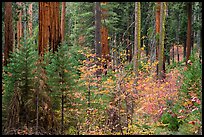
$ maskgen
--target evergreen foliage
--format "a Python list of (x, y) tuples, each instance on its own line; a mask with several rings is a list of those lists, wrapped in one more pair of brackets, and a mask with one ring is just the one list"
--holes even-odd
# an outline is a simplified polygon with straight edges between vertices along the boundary
[[(3, 86), (4, 90), (3, 95), (3, 106), (5, 106), (5, 108), (12, 108), (15, 103), (13, 105), (12, 102), (16, 102), (19, 106), (15, 106), (20, 108), (19, 113), (23, 113), (21, 115), (19, 114), (11, 114), (12, 109), (8, 109), (7, 113), (12, 117), (14, 115), (18, 115), (22, 117), (30, 115), (29, 114), (29, 106), (31, 102), (29, 103), (28, 101), (33, 98), (34, 94), (33, 91), (35, 87), (33, 86), (34, 79), (37, 74), (35, 71), (36, 65), (38, 58), (38, 53), (36, 49), (36, 46), (31, 44), (32, 43), (27, 43), (24, 41), (19, 49), (17, 49), (12, 53), (10, 53), (11, 57), (10, 62), (7, 66), (3, 68)], [(23, 122), (20, 124), (24, 124), (25, 118), (20, 118), (20, 122)], [(19, 100), (12, 100), (18, 95)], [(16, 121), (10, 121), (13, 122), (18, 122)], [(16, 120), (19, 118), (15, 119)]]

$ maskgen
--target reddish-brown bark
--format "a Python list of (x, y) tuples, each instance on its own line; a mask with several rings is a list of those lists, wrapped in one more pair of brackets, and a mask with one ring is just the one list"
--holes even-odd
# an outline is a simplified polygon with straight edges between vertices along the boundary
[[(160, 32), (160, 8), (161, 2), (157, 2), (156, 5), (156, 35), (157, 37)], [(159, 47), (159, 39), (160, 38), (156, 37), (156, 61), (158, 61), (158, 57)], [(157, 76), (158, 74), (158, 63), (157, 65)]]
[(32, 7), (33, 3), (32, 2), (29, 6), (28, 13), (29, 16), (28, 27), (30, 38), (32, 35)]
[[(23, 35), (22, 22), (22, 10), (17, 11), (19, 12), (17, 24), (17, 44), (19, 48), (21, 46), (20, 41)], [(18, 7), (21, 7), (23, 5), (21, 4), (23, 3), (19, 2), (17, 3)]]
[(13, 31), (12, 16), (12, 2), (5, 2), (5, 38), (4, 53), (4, 65), (6, 66), (8, 62), (8, 60), (7, 60), (9, 57), (9, 52), (12, 51), (13, 47)]
[[(104, 25), (102, 25), (101, 28), (100, 33), (101, 31), (101, 39), (102, 53), (102, 57), (104, 57), (106, 61), (110, 61), (110, 56), (109, 58), (110, 50), (108, 44), (108, 30), (106, 26)], [(104, 21), (106, 20), (108, 16), (107, 13), (108, 13), (107, 10), (108, 9), (102, 8), (101, 9), (101, 20)], [(100, 3), (103, 4), (104, 4), (104, 5), (108, 3), (104, 2)]]
[(59, 3), (57, 2), (39, 2), (39, 45), (38, 50), (39, 48), (39, 54), (42, 56), (47, 50), (48, 52), (48, 46), (50, 51), (52, 49), (54, 53), (57, 49), (58, 45), (59, 45), (61, 40), (60, 35), (60, 29), (59, 12)]
[(61, 19), (61, 41), (64, 41), (65, 27), (65, 17), (66, 11), (65, 13), (66, 7), (66, 2), (62, 2), (62, 6)]

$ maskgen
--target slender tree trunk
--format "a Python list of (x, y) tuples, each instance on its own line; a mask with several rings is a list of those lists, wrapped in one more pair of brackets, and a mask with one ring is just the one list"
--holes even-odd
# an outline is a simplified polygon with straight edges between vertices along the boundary
[(138, 18), (138, 14), (137, 11), (138, 13), (138, 8), (137, 4), (139, 3), (135, 2), (135, 28), (134, 43), (134, 56), (133, 61), (134, 61), (133, 65), (135, 65), (133, 67), (135, 75), (135, 80), (137, 78), (138, 74), (138, 58), (137, 60), (138, 55), (137, 57), (138, 51), (138, 43), (137, 39), (138, 35), (137, 22)]
[(176, 36), (177, 40), (177, 60), (179, 63), (179, 43), (180, 45), (179, 37), (180, 27), (179, 14), (178, 14), (177, 18), (178, 28)]
[[(17, 44), (19, 48), (21, 46), (20, 42), (23, 35), (23, 30), (22, 26), (23, 28), (22, 21), (22, 10), (19, 11), (19, 12), (17, 24)], [(23, 5), (21, 4), (23, 3), (19, 2), (17, 3), (18, 7), (21, 7)]]
[[(101, 15), (100, 2), (95, 2), (95, 45), (96, 61), (98, 66), (101, 64), (99, 60), (97, 59), (100, 58), (101, 58), (102, 54), (101, 40), (101, 36), (100, 32), (101, 28)], [(100, 70), (99, 69), (96, 73), (97, 77), (98, 76), (100, 75), (102, 71)]]
[(186, 39), (184, 39), (183, 52), (183, 58), (187, 57), (186, 56)]
[[(160, 60), (158, 58), (158, 56), (159, 52), (158, 54), (159, 50), (159, 41), (160, 27), (160, 6), (161, 2), (157, 2), (156, 5), (156, 61)], [(159, 75), (159, 71), (158, 68), (159, 70), (158, 66), (159, 66), (157, 63), (156, 69), (157, 75)]]
[(168, 54), (167, 56), (166, 54), (166, 59), (169, 66), (170, 64), (170, 45), (168, 44), (166, 44), (166, 50)]
[(96, 55), (99, 57), (101, 57), (101, 42), (100, 44), (101, 38), (100, 32), (101, 24), (101, 15), (100, 6), (100, 2), (95, 2), (95, 28), (96, 26), (95, 35), (95, 47)]
[(165, 11), (164, 13), (165, 6), (163, 2), (161, 3), (160, 4), (160, 33), (159, 38), (160, 36), (159, 41), (159, 48), (158, 52), (159, 50), (158, 55), (159, 60), (158, 69), (158, 77), (159, 79), (163, 79), (164, 78), (163, 65), (163, 61), (164, 57), (163, 59), (164, 53), (164, 30), (165, 16), (164, 17)]
[(200, 36), (200, 51), (199, 58), (200, 56), (200, 61), (202, 61), (202, 29), (201, 27)]
[(174, 63), (174, 43), (173, 46), (172, 53), (173, 51), (172, 56), (172, 63)]
[(187, 42), (186, 40), (187, 50), (186, 60), (186, 64), (187, 66), (187, 61), (188, 61), (190, 57), (191, 47), (191, 24), (192, 10), (192, 3), (190, 2), (189, 1), (187, 7), (188, 5), (188, 22), (187, 37)]
[(33, 36), (32, 35), (32, 7), (33, 3), (32, 2), (29, 6), (28, 14), (29, 16), (28, 26), (29, 32), (29, 37)]
[(138, 21), (137, 19), (138, 23), (138, 27), (137, 25), (138, 29), (138, 33), (137, 31), (138, 35), (137, 40), (138, 38), (137, 42), (138, 40), (138, 62), (139, 60), (138, 65), (141, 64), (139, 62), (141, 61), (139, 61), (141, 57), (141, 49), (140, 51), (141, 45), (141, 8), (140, 4), (142, 3), (138, 2)]
[(62, 6), (61, 19), (61, 41), (63, 42), (64, 41), (65, 27), (65, 17), (66, 11), (65, 13), (66, 9), (66, 2), (62, 2)]
[(9, 57), (9, 53), (12, 52), (13, 46), (13, 31), (12, 16), (12, 2), (5, 2), (5, 17), (4, 15), (5, 21), (4, 20), (5, 26), (5, 38), (4, 53), (4, 65), (6, 66), (8, 62)]
[(139, 53), (140, 49), (140, 41), (141, 43), (140, 38), (140, 27), (141, 21), (140, 16), (141, 18), (140, 13), (140, 4), (139, 2), (135, 2), (135, 32), (134, 47), (134, 58), (133, 62), (134, 60), (134, 64), (133, 68), (134, 66), (135, 79), (137, 79), (138, 75), (138, 70), (139, 60), (140, 54), (139, 56), (140, 52)]
[(159, 60), (158, 65), (158, 78), (161, 79), (163, 78), (162, 65), (163, 67), (163, 45), (162, 41), (163, 33), (163, 2), (161, 2), (160, 5), (160, 23), (158, 24), (160, 24), (159, 28), (160, 26), (159, 33), (159, 38), (158, 53), (157, 51), (158, 55), (158, 62)]
[(116, 32), (114, 35), (114, 39), (113, 44), (114, 44), (113, 48), (114, 46), (113, 51), (113, 66), (114, 70), (115, 70), (118, 64), (117, 63), (117, 49), (116, 36)]
[[(26, 19), (23, 19), (23, 37), (22, 37), (25, 42), (28, 42), (26, 41), (27, 37), (27, 23)], [(27, 10), (26, 12), (27, 8), (26, 10), (26, 4), (28, 3), (23, 3), (23, 16), (27, 16)]]

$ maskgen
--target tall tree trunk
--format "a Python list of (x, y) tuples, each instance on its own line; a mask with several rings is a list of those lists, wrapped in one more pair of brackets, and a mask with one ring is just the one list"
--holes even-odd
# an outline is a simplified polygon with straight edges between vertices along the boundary
[(165, 19), (166, 3), (164, 2), (162, 2), (160, 6), (161, 10), (160, 8), (160, 15), (161, 13), (160, 18), (160, 31), (159, 46), (159, 51), (158, 55), (159, 61), (158, 71), (158, 75), (159, 79), (163, 79), (164, 77), (164, 73), (163, 66), (164, 60), (163, 62), (164, 58), (164, 44), (165, 28)]
[[(159, 45), (159, 36), (158, 38), (160, 31), (160, 6), (161, 2), (157, 2), (156, 5), (156, 61), (158, 61), (158, 57)], [(158, 71), (158, 64), (157, 63), (156, 68), (157, 76), (159, 72)]]
[(183, 58), (187, 57), (186, 56), (186, 39), (184, 37), (184, 41), (183, 52)]
[[(19, 48), (21, 46), (20, 41), (23, 35), (23, 30), (22, 26), (23, 28), (22, 23), (22, 10), (17, 11), (19, 12), (17, 24), (17, 44)], [(21, 7), (23, 5), (21, 4), (23, 3), (19, 2), (17, 3), (18, 7)]]
[[(101, 30), (100, 28), (101, 32), (101, 42), (102, 46), (101, 44), (102, 50), (102, 57), (105, 58), (106, 62), (105, 65), (106, 67), (109, 60), (110, 62), (110, 58), (109, 54), (110, 56), (110, 51), (108, 43), (108, 28), (106, 26), (106, 20), (108, 17), (108, 13), (107, 9), (103, 8), (101, 8), (101, 19), (104, 23), (104, 25), (101, 25)], [(105, 5), (108, 3), (106, 2), (101, 2), (101, 4)]]
[[(134, 55), (133, 62), (134, 60), (133, 67), (135, 75), (135, 80), (138, 76), (138, 55), (139, 47), (138, 42), (139, 44), (138, 37), (138, 2), (135, 2), (135, 28), (134, 43)], [(136, 84), (136, 80), (135, 81), (135, 85)]]
[(13, 31), (12, 16), (12, 2), (5, 2), (5, 17), (4, 15), (5, 21), (5, 38), (4, 53), (4, 65), (6, 66), (8, 64), (9, 54), (12, 50), (14, 48), (12, 47), (13, 45)]
[[(141, 30), (140, 26), (141, 28), (141, 17), (140, 13), (141, 15), (140, 9), (141, 11), (140, 6), (140, 2), (135, 2), (135, 28), (134, 43), (134, 49), (133, 64), (133, 70), (135, 74), (135, 78), (133, 87), (134, 86), (138, 85), (137, 84), (137, 81), (139, 73), (138, 74), (139, 61), (140, 55), (137, 54), (140, 54), (140, 47), (141, 43), (140, 38), (141, 40), (140, 36)], [(135, 91), (134, 89), (134, 94), (137, 94), (137, 92), (135, 88), (134, 87)], [(133, 112), (132, 113), (133, 115)]]
[(33, 36), (32, 35), (32, 7), (33, 3), (32, 3), (30, 4), (29, 5), (28, 13), (29, 17), (28, 26), (29, 33), (29, 37)]
[(26, 7), (27, 3), (23, 3), (23, 17), (24, 15), (23, 24), (23, 37), (22, 37), (25, 42), (26, 42), (27, 36), (27, 19), (26, 21), (25, 16), (27, 16), (27, 12), (26, 9), (27, 11)]
[(114, 71), (118, 65), (117, 62), (118, 64), (117, 57), (117, 44), (116, 33), (115, 32), (114, 37), (113, 46), (114, 44), (113, 49), (113, 65)]
[(179, 38), (180, 26), (179, 15), (178, 13), (177, 18), (178, 27), (176, 35), (177, 43), (177, 60), (179, 63), (179, 43), (180, 45)]
[(95, 49), (96, 55), (97, 57), (101, 57), (101, 42), (100, 44), (101, 38), (100, 32), (101, 24), (101, 13), (100, 6), (100, 2), (95, 2), (95, 28), (96, 26), (95, 31)]
[[(137, 54), (140, 54), (140, 50), (141, 40), (140, 35), (141, 27), (140, 29), (141, 25), (141, 13), (140, 2), (135, 2), (135, 28), (134, 43), (134, 49), (133, 64), (133, 70), (135, 74), (135, 79), (133, 85), (134, 89), (133, 94), (137, 94), (137, 91), (135, 87), (137, 84), (138, 74), (139, 76), (138, 72), (139, 62), (140, 55)], [(134, 108), (133, 110), (134, 106), (133, 97), (131, 97), (131, 109), (132, 107), (131, 112), (131, 124), (133, 120)]]
[(64, 41), (65, 27), (65, 17), (66, 11), (65, 13), (66, 9), (66, 2), (62, 2), (62, 6), (61, 19), (61, 41), (63, 42)]
[(201, 62), (202, 59), (202, 29), (201, 27), (200, 36), (200, 53), (199, 56)]
[(137, 19), (138, 23), (138, 27), (137, 25), (138, 29), (138, 33), (137, 31), (138, 35), (137, 37), (138, 47), (138, 66), (139, 64), (140, 60), (139, 62), (141, 55), (141, 49), (140, 51), (141, 45), (141, 9), (140, 2), (138, 2), (138, 21)]
[(39, 2), (39, 45), (38, 50), (39, 48), (39, 53), (42, 57), (47, 50), (48, 52), (48, 48), (49, 46), (49, 50), (53, 50), (53, 52), (57, 51), (57, 49), (60, 43), (61, 38), (60, 37), (60, 30), (59, 13), (59, 3), (57, 2)]
[(172, 56), (172, 63), (174, 63), (174, 43), (173, 46), (172, 53), (173, 51)]
[(190, 57), (191, 47), (191, 24), (192, 10), (192, 3), (190, 2), (189, 1), (187, 7), (188, 5), (188, 21), (187, 36), (187, 43), (186, 41), (187, 48), (186, 63), (187, 66), (187, 61), (188, 61)]
[[(101, 38), (101, 32), (100, 34), (101, 26), (101, 15), (100, 2), (95, 2), (95, 48), (96, 58), (95, 58), (98, 66), (99, 65), (101, 64), (99, 60), (98, 59), (99, 57), (100, 59), (102, 55)], [(101, 70), (97, 70), (96, 75), (98, 76), (100, 75), (102, 71)]]

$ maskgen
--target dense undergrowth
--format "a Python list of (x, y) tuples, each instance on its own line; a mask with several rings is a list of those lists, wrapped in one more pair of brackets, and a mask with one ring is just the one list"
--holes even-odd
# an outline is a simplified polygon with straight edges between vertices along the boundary
[[(11, 56), (10, 62), (7, 67), (3, 67), (3, 97), (2, 114), (4, 134), (85, 134), (199, 134), (202, 128), (201, 119), (201, 80), (202, 73), (201, 64), (195, 51), (190, 58), (192, 63), (186, 68), (179, 63), (167, 67), (166, 77), (163, 81), (157, 80), (154, 68), (156, 68), (156, 63), (151, 63), (149, 60), (141, 59), (137, 85), (133, 85), (135, 79), (131, 62), (125, 62), (115, 69), (110, 61), (105, 69), (101, 66), (96, 64), (95, 54), (91, 54), (88, 48), (84, 48), (77, 46), (69, 46), (63, 43), (54, 54), (50, 50), (40, 61), (37, 52), (37, 47), (30, 43), (24, 43), (22, 47), (16, 50)], [(100, 77), (96, 77), (97, 70), (103, 70)], [(106, 63), (104, 59), (101, 59), (102, 64)]]

